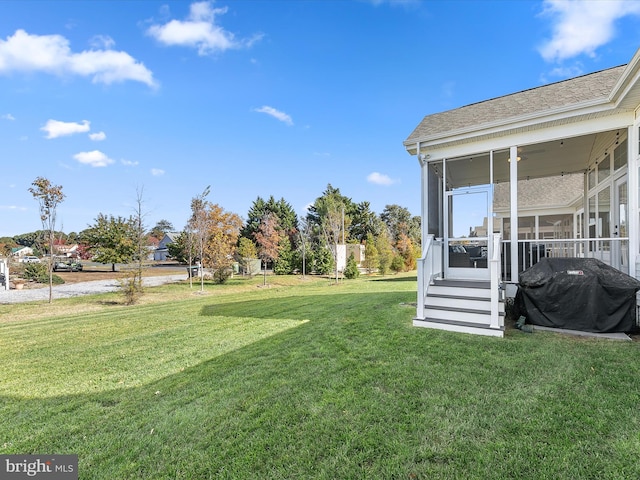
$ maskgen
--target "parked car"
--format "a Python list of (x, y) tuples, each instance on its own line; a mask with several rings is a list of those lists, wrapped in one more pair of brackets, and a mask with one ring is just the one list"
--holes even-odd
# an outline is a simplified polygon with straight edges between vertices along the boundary
[(24, 256), (19, 259), (19, 262), (24, 263), (41, 263), (41, 261), (38, 257), (34, 256)]
[(56, 272), (64, 272), (62, 271), (73, 272), (82, 271), (83, 267), (81, 263), (77, 261), (57, 261), (54, 263), (53, 270)]

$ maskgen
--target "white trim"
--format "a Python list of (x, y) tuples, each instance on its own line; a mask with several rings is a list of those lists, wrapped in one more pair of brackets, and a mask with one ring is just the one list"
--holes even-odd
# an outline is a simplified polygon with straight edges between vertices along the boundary
[(510, 231), (511, 276), (510, 281), (517, 281), (518, 269), (518, 220), (517, 180), (518, 176), (517, 146), (513, 144), (510, 148), (510, 206)]

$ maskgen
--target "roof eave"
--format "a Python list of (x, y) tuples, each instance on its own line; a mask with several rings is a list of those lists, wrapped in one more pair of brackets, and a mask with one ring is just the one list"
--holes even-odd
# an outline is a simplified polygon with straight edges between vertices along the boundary
[(444, 135), (440, 134), (413, 139), (410, 137), (402, 143), (410, 154), (416, 154), (416, 144), (437, 145), (443, 143), (455, 142), (465, 138), (471, 138), (483, 135), (492, 134), (525, 127), (529, 127), (563, 118), (579, 117), (589, 114), (611, 112), (616, 106), (607, 97), (597, 99), (547, 111), (540, 113), (540, 112), (488, 123), (473, 127), (449, 131)]

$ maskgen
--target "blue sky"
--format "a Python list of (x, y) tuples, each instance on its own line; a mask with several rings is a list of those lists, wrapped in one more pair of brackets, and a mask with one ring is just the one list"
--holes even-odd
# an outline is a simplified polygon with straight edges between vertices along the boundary
[(626, 63), (640, 46), (640, 1), (454, 1), (380, 0), (163, 2), (159, 1), (4, 1), (0, 8), (0, 237), (29, 232), (40, 228), (37, 204), (27, 189), (38, 175), (62, 185), (66, 198), (58, 210), (58, 225), (67, 232), (84, 230), (99, 213), (128, 216), (133, 213), (137, 190), (142, 188), (149, 227), (164, 218), (181, 230), (189, 214), (190, 199), (211, 185), (210, 201), (244, 217), (256, 196), (284, 198), (300, 213), (331, 183), (356, 202), (367, 200), (379, 214), (387, 204), (399, 204), (419, 215), (420, 184), (418, 162), (406, 153), (402, 143), (425, 115)]

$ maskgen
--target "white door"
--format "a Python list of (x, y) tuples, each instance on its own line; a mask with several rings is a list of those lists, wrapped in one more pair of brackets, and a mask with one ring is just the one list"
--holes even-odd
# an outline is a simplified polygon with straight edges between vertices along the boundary
[(488, 261), (490, 257), (488, 237), (493, 227), (491, 208), (492, 202), (491, 187), (487, 185), (474, 187), (460, 188), (445, 192), (445, 201), (444, 230), (445, 234), (444, 243), (444, 260), (445, 278), (458, 279), (490, 280)]
[(612, 266), (626, 273), (629, 273), (628, 233), (628, 189), (627, 176), (615, 180), (614, 187), (613, 205), (612, 209), (613, 213), (612, 242)]

